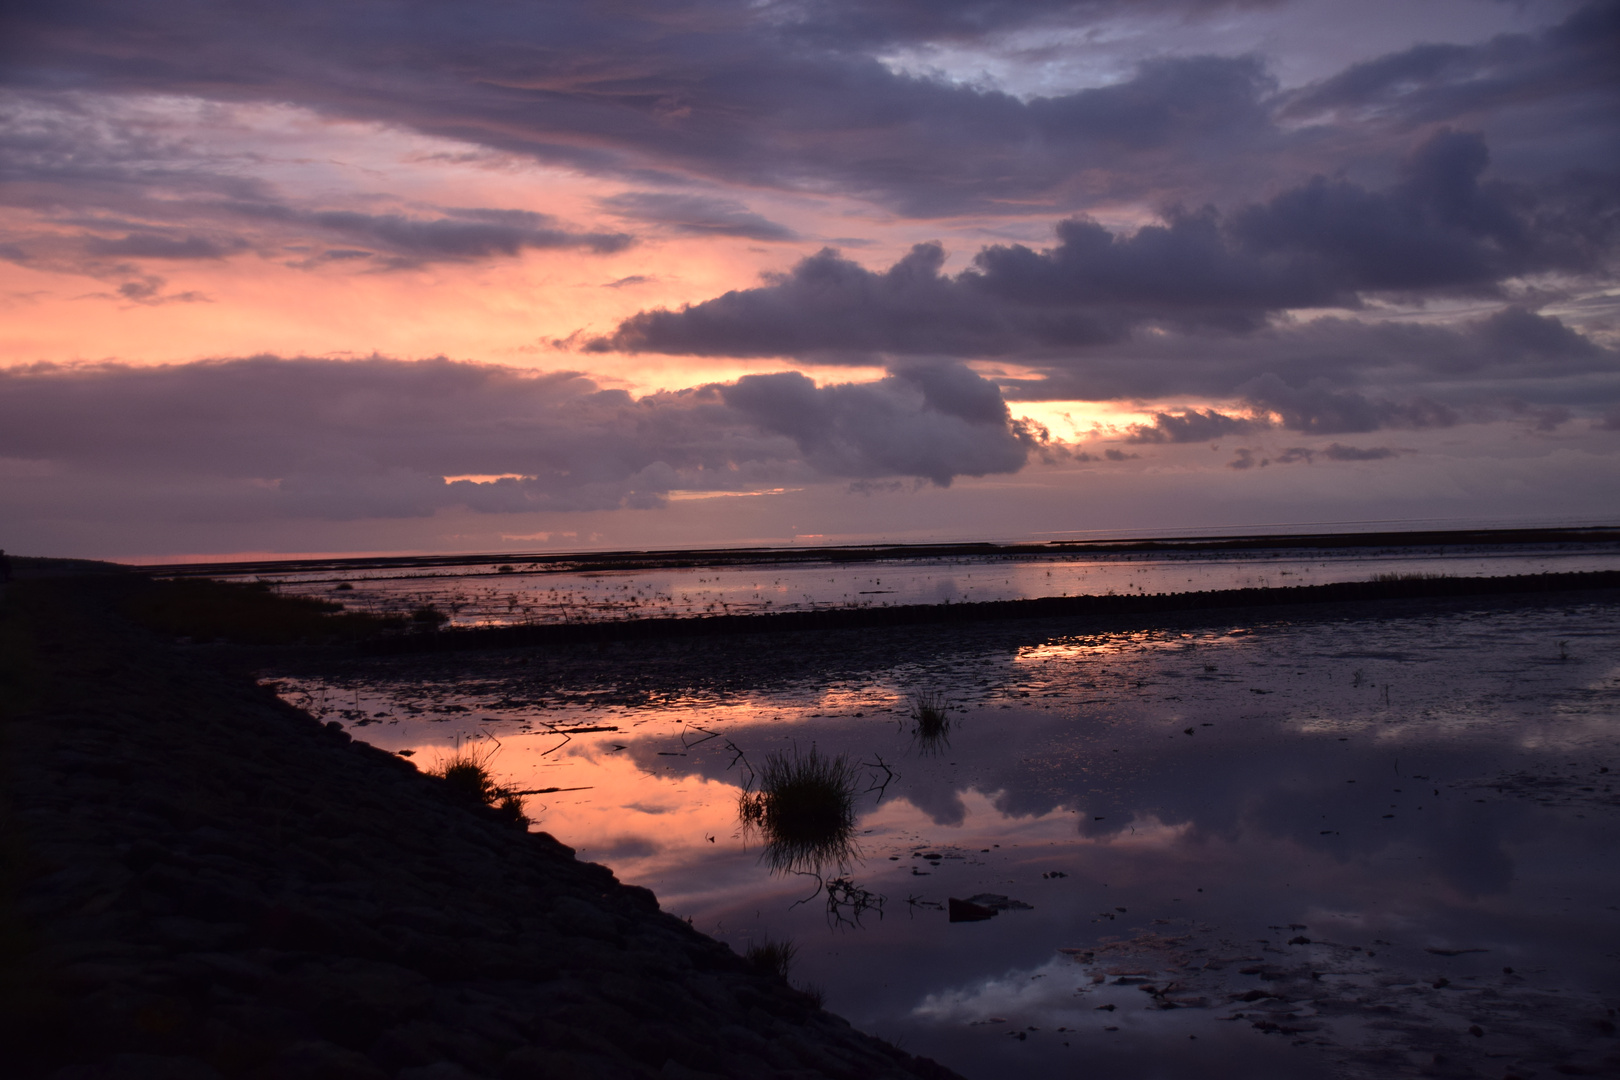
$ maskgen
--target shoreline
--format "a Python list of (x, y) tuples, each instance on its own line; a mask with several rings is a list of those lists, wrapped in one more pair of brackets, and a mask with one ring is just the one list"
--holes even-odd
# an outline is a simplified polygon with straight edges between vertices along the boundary
[(210, 659), (122, 623), (108, 609), (126, 583), (115, 576), (18, 583), (3, 596), (5, 789), (2, 1034), (23, 1077), (306, 1077), (539, 1080), (555, 1076), (797, 1076), (953, 1078), (954, 1072), (855, 1031), (805, 993), (660, 910), (650, 891), (625, 885), (550, 836), (504, 823), (403, 761), (279, 701), (224, 655)]

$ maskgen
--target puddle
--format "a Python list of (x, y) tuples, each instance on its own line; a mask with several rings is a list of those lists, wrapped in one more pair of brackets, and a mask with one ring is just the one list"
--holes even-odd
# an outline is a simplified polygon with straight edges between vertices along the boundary
[[(1620, 989), (1620, 873), (1613, 859), (1620, 806), (1620, 614), (1613, 605), (1570, 604), (1535, 607), (1454, 606), (1387, 619), (1283, 621), (1073, 636), (1050, 623), (757, 637), (357, 661), (327, 670), (269, 672), (286, 698), (424, 766), (462, 739), (497, 738), (500, 781), (528, 791), (528, 811), (542, 827), (740, 951), (766, 938), (798, 944), (791, 981), (823, 990), (827, 1006), (861, 1027), (977, 1078), (1085, 1067), (1110, 1076), (1491, 1076), (1613, 1064)], [(814, 872), (774, 872), (763, 837), (738, 821), (739, 798), (770, 753), (806, 754), (846, 758), (857, 778), (851, 852)], [(919, 693), (942, 696), (950, 727), (940, 740), (919, 739), (912, 713)], [(949, 901), (976, 899), (995, 913), (953, 921)]]

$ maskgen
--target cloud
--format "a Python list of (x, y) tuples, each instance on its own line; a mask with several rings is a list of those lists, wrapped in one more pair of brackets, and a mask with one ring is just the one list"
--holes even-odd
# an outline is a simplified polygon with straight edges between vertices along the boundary
[[(958, 476), (1015, 472), (1041, 443), (1041, 433), (1011, 420), (995, 386), (956, 364), (907, 367), (876, 383), (817, 386), (800, 374), (763, 375), (637, 398), (569, 371), (537, 375), (520, 369), (438, 360), (406, 362), (376, 357), (354, 362), (256, 357), (149, 368), (37, 366), (0, 372), (0, 459), (38, 463), (52, 478), (7, 493), (8, 506), (129, 497), (185, 520), (307, 517), (332, 520), (424, 516), (455, 505), (492, 513), (660, 506), (673, 490), (756, 491), (792, 480), (919, 478), (944, 486)], [(486, 483), (444, 477), (504, 476)]]
[(1337, 461), (1364, 461), (1388, 459), (1397, 455), (1398, 451), (1385, 447), (1360, 448), (1333, 443), (1318, 451), (1329, 459)]
[(545, 249), (580, 247), (602, 254), (622, 250), (633, 241), (627, 234), (574, 233), (554, 227), (551, 217), (528, 211), (460, 209), (437, 218), (418, 218), (395, 214), (377, 215), (346, 211), (324, 211), (307, 214), (306, 220), (322, 229), (373, 242), (404, 260), (472, 259), (498, 255), (513, 256), (525, 248)]
[(837, 356), (877, 353), (970, 356), (1033, 355), (1120, 342), (1142, 327), (1231, 332), (1253, 331), (1284, 310), (1360, 305), (1370, 296), (1499, 296), (1506, 280), (1535, 272), (1595, 273), (1612, 260), (1614, 235), (1552, 212), (1556, 196), (1479, 180), (1489, 157), (1479, 136), (1442, 130), (1415, 148), (1401, 182), (1382, 192), (1322, 177), (1222, 218), (1214, 209), (1170, 212), (1164, 222), (1119, 235), (1090, 220), (1060, 221), (1055, 246), (1039, 251), (1018, 243), (981, 248), (969, 268), (952, 277), (941, 273), (946, 254), (938, 243), (920, 244), (886, 271), (870, 271), (828, 248), (758, 286), (680, 308), (641, 312), (589, 346), (593, 349), (712, 355)]
[(1361, 393), (1337, 388), (1324, 379), (1317, 379), (1304, 386), (1292, 386), (1276, 375), (1268, 373), (1241, 387), (1240, 392), (1254, 405), (1279, 413), (1283, 427), (1300, 432), (1316, 433), (1367, 432), (1387, 427), (1427, 428), (1453, 426), (1460, 418), (1455, 410), (1439, 402), (1420, 397), (1402, 403), (1374, 398)]
[(213, 239), (196, 235), (172, 236), (151, 232), (127, 233), (120, 238), (87, 237), (84, 249), (93, 256), (104, 256), (155, 259), (219, 259), (248, 247), (246, 243), (239, 240), (223, 243)]
[(1409, 131), (1425, 124), (1472, 122), (1490, 115), (1503, 134), (1512, 133), (1519, 153), (1535, 150), (1553, 159), (1542, 164), (1558, 170), (1582, 163), (1592, 148), (1589, 140), (1612, 114), (1615, 101), (1614, 68), (1620, 60), (1620, 10), (1611, 3), (1594, 3), (1574, 11), (1564, 22), (1539, 33), (1501, 35), (1472, 46), (1427, 43), (1352, 65), (1342, 72), (1293, 93), (1278, 112), (1284, 121), (1352, 125)]
[(161, 104), (99, 100), (63, 100), (9, 94), (0, 112), (0, 204), (11, 212), (0, 218), (1, 254), (12, 261), (105, 278), (127, 273), (129, 265), (145, 261), (217, 260), (250, 251), (304, 268), (348, 260), (372, 269), (514, 257), (523, 251), (571, 249), (610, 255), (635, 243), (627, 232), (577, 229), (552, 216), (524, 209), (403, 204), (399, 209), (377, 209), (391, 201), (372, 192), (353, 195), (366, 209), (330, 206), (331, 193), (287, 194), (266, 180), (243, 177), (242, 154), (210, 149), (207, 139), (170, 141), (155, 134), (178, 122)]
[(1313, 464), (1318, 455), (1332, 461), (1343, 462), (1361, 462), (1382, 460), (1398, 456), (1400, 451), (1385, 447), (1362, 448), (1340, 444), (1335, 442), (1321, 448), (1290, 447), (1278, 452), (1275, 457), (1257, 457), (1257, 451), (1250, 448), (1237, 448), (1233, 459), (1227, 463), (1226, 468), (1240, 471), (1256, 468), (1264, 468), (1274, 464)]
[[(778, 188), (858, 191), (906, 213), (1005, 212), (1010, 200), (1052, 198), (1087, 169), (1107, 188), (1125, 183), (1107, 174), (1141, 152), (1161, 153), (1160, 171), (1184, 171), (1201, 148), (1268, 138), (1270, 79), (1254, 57), (1152, 59), (1126, 82), (1031, 100), (891, 72), (874, 54), (879, 42), (852, 35), (847, 5), (820, 5), (823, 15), (778, 4), (621, 5), (612, 11), (582, 4), (472, 5), (476, 16), (450, 22), (398, 3), (347, 9), (301, 0), (222, 22), (179, 0), (137, 7), (82, 0), (62, 6), (21, 3), (8, 12), (7, 83), (16, 88), (49, 92), (70, 76), (76, 91), (289, 102), (326, 115), (398, 126), (601, 174), (696, 178)], [(1000, 25), (1029, 18), (1012, 7), (991, 4)]]
[(1613, 5), (1595, 4), (1556, 27), (1475, 45), (1424, 46), (1372, 60), (1297, 92), (1281, 93), (1262, 60), (1252, 56), (1151, 56), (1119, 81), (1030, 98), (894, 71), (880, 59), (910, 45), (993, 47), (1011, 31), (1038, 27), (1106, 33), (1159, 13), (1195, 17), (1227, 5), (1188, 0), (1150, 4), (1060, 3), (751, 3), (501, 5), (474, 1), (454, 20), (404, 2), (346, 6), (296, 0), (222, 20), (184, 0), (130, 6), (106, 0), (12, 4), (1, 66), (8, 86), (39, 93), (150, 94), (228, 101), (287, 102), (327, 116), (385, 124), (639, 183), (689, 181), (858, 194), (906, 215), (1023, 214), (1038, 204), (1061, 212), (1092, 199), (1219, 200), (1272, 182), (1283, 159), (1383, 164), (1395, 142), (1439, 124), (1479, 126), (1486, 118), (1516, 164), (1539, 176), (1575, 166), (1614, 169)]
[(846, 356), (867, 361), (873, 353), (973, 356), (1006, 352), (1012, 330), (968, 285), (940, 274), (946, 255), (941, 244), (920, 244), (887, 271), (872, 273), (828, 248), (798, 263), (789, 274), (773, 276), (764, 287), (731, 291), (718, 298), (676, 310), (645, 311), (623, 322), (612, 335), (587, 341), (586, 351), (621, 351), (733, 356)]
[(896, 475), (924, 477), (944, 487), (956, 476), (1016, 472), (1045, 435), (1026, 422), (1012, 420), (996, 386), (963, 367), (955, 365), (905, 366), (879, 382), (819, 388), (800, 372), (745, 376), (719, 391), (726, 403), (763, 430), (792, 439), (806, 463), (823, 475), (866, 479)]
[(631, 191), (600, 199), (599, 206), (626, 219), (661, 224), (678, 233), (705, 236), (733, 236), (769, 242), (791, 241), (799, 238), (797, 232), (750, 210), (743, 204), (735, 200), (692, 194)]
[(1136, 443), (1184, 443), (1208, 441), (1230, 434), (1249, 434), (1273, 426), (1268, 417), (1226, 415), (1214, 409), (1189, 409), (1179, 413), (1153, 412), (1153, 423), (1149, 425), (1135, 424), (1129, 426), (1126, 441)]

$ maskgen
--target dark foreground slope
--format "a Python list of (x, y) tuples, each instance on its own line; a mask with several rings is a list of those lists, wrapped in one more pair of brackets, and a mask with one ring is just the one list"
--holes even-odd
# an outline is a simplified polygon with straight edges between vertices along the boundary
[(385, 752), (354, 742), (203, 657), (205, 650), (173, 649), (108, 614), (120, 581), (79, 579), (18, 582), (0, 604), (0, 733), (4, 786), (0, 1033), (9, 1075), (77, 1077), (523, 1078), (622, 1077), (947, 1077), (955, 1074), (855, 1031), (776, 976), (759, 973), (730, 950), (659, 910), (651, 892), (618, 883), (606, 868), (577, 861), (562, 843), (497, 820)]

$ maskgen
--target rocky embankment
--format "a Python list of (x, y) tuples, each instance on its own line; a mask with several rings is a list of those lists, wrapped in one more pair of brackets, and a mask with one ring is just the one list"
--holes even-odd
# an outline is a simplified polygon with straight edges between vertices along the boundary
[(624, 885), (547, 834), (527, 832), (457, 798), (441, 782), (282, 703), (231, 667), (220, 649), (175, 647), (112, 615), (115, 578), (17, 582), (0, 602), (4, 792), (1, 1031), (9, 1075), (72, 1078), (399, 1078), (948, 1077), (954, 1073), (857, 1032), (802, 993), (660, 909), (650, 891)]

